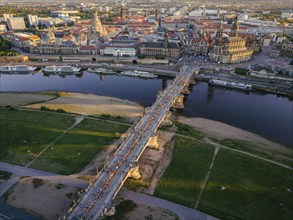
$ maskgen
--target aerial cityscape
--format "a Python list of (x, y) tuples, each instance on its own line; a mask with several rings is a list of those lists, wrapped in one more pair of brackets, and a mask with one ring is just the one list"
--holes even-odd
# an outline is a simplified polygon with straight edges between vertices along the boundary
[(11, 0), (0, 0), (0, 220), (157, 220), (211, 220), (218, 219), (241, 220), (293, 220), (293, 0), (123, 0)]

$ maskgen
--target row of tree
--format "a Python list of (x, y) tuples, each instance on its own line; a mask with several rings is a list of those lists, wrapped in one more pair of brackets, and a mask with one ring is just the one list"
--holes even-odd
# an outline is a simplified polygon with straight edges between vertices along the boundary
[(0, 56), (17, 56), (20, 54), (17, 51), (11, 50), (12, 46), (11, 42), (9, 40), (3, 39), (1, 36), (0, 39)]
[(20, 54), (16, 51), (12, 51), (14, 50), (10, 51), (0, 51), (0, 56), (17, 56)]
[(11, 42), (7, 40), (2, 38), (1, 36), (0, 38), (0, 51), (9, 51), (12, 47)]

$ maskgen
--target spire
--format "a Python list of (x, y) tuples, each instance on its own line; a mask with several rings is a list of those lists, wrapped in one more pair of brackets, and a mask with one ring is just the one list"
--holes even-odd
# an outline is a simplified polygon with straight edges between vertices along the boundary
[(206, 32), (204, 28), (203, 31), (202, 37), (206, 38)]
[(222, 40), (223, 34), (223, 17), (221, 17), (220, 23), (219, 27), (217, 31), (216, 38), (220, 39), (221, 38)]
[(125, 20), (126, 18), (126, 5), (125, 7), (124, 3), (121, 4), (120, 15), (121, 19)]
[(99, 38), (97, 37), (101, 37), (105, 36), (105, 30), (102, 24), (101, 23), (101, 22), (96, 10), (95, 10), (93, 14), (92, 22), (92, 26), (90, 32), (91, 37), (89, 37), (93, 40), (97, 40)]
[(168, 38), (168, 34), (167, 30), (165, 30), (164, 39), (164, 43), (163, 44), (165, 48), (167, 48), (169, 40)]
[(231, 32), (230, 36), (235, 37), (239, 36), (238, 35), (239, 26), (238, 23), (238, 16), (236, 16), (232, 26), (231, 28)]

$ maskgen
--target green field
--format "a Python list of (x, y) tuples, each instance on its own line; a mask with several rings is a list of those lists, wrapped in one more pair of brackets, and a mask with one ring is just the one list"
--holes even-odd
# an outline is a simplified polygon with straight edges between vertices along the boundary
[[(216, 217), (220, 219), (254, 219), (258, 220), (293, 219), (293, 171), (289, 169), (234, 151), (232, 149), (236, 149), (254, 154), (269, 159), (283, 163), (288, 165), (292, 165), (292, 150), (279, 148), (271, 149), (262, 148), (247, 142), (236, 140), (223, 140), (218, 143), (231, 148), (231, 150), (220, 148), (215, 160), (213, 168), (199, 205), (198, 210)], [(201, 184), (207, 174), (212, 158), (215, 149), (202, 138), (207, 136), (199, 132), (188, 126), (176, 122), (177, 130), (177, 134), (187, 136), (191, 138), (185, 138), (177, 136), (171, 162), (156, 188), (155, 195), (164, 199), (172, 201), (193, 208), (198, 198)], [(210, 140), (218, 141), (209, 136)]]
[[(0, 150), (0, 161), (6, 162), (14, 164), (25, 165), (36, 157), (36, 155), (63, 133), (67, 129), (74, 124), (76, 116), (44, 111), (33, 111), (19, 110), (11, 111), (1, 108), (0, 111), (0, 131), (1, 137)], [(80, 171), (84, 167), (107, 145), (111, 143), (127, 130), (129, 126), (99, 120), (89, 119), (85, 119), (57, 141), (39, 158), (33, 162), (32, 167), (62, 174), (69, 174)]]
[(0, 148), (0, 161), (21, 165), (25, 165), (33, 159), (45, 147), (55, 139), (75, 122), (74, 117), (66, 115), (47, 112), (19, 111), (21, 110), (10, 111), (7, 109), (0, 108), (0, 133), (1, 137)]
[(65, 174), (71, 174), (79, 171), (83, 168), (100, 152), (108, 145), (121, 136), (129, 127), (125, 125), (116, 124), (98, 120), (84, 119), (81, 123), (77, 125), (74, 129), (69, 132), (60, 139), (39, 158), (32, 164), (33, 168), (45, 170), (56, 173)]
[(190, 207), (194, 207), (197, 198), (199, 194), (201, 185), (207, 173), (214, 154), (214, 148), (211, 146), (198, 141), (197, 142), (193, 141), (183, 138), (178, 138), (175, 143), (175, 147), (173, 153), (172, 160), (165, 173), (159, 183), (156, 189), (155, 194), (157, 196), (171, 201), (185, 205)]
[(203, 133), (192, 128), (191, 126), (177, 122), (175, 124), (177, 127), (177, 131), (176, 133), (178, 134), (187, 136), (195, 138), (200, 140), (201, 139), (202, 139), (206, 136)]
[[(218, 154), (206, 189), (205, 190), (199, 208), (202, 211), (223, 219), (293, 219), (293, 196), (290, 190), (293, 190), (293, 171), (282, 167), (234, 152), (225, 149), (221, 149)], [(220, 188), (224, 186), (224, 191)]]
[(236, 149), (252, 153), (253, 154), (259, 156), (276, 161), (290, 166), (293, 166), (293, 159), (292, 161), (293, 156), (293, 152), (292, 150), (288, 148), (280, 149), (270, 149), (266, 150), (265, 148), (259, 148), (261, 147), (254, 145), (256, 144), (249, 143), (241, 140), (229, 139), (225, 139), (218, 142), (221, 144), (230, 148)]

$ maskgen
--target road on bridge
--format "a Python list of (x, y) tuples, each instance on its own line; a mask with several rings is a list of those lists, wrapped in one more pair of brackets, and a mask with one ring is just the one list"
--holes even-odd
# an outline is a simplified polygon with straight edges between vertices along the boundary
[(99, 219), (107, 211), (109, 207), (113, 206), (113, 200), (128, 176), (130, 171), (137, 166), (137, 162), (140, 156), (147, 145), (149, 140), (154, 134), (175, 100), (185, 86), (188, 85), (190, 78), (197, 69), (188, 66), (184, 66), (173, 82), (172, 81), (151, 107), (149, 112), (146, 114), (142, 118), (125, 139), (113, 156), (108, 161), (92, 183), (90, 185), (85, 196), (72, 206), (69, 212), (68, 219)]

